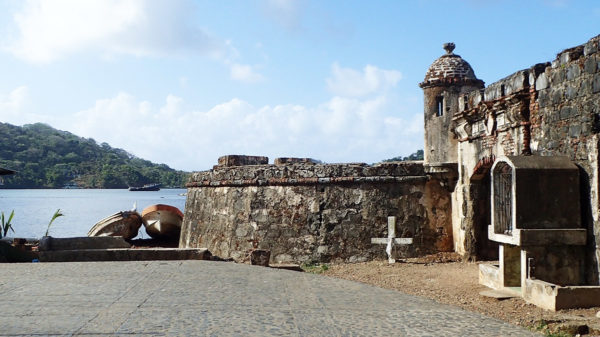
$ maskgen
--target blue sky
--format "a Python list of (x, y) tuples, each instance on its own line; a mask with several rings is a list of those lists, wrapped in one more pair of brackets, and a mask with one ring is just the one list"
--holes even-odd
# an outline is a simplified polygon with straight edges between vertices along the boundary
[(124, 149), (140, 157), (186, 170), (203, 170), (215, 165), (218, 155), (235, 154), (311, 157), (327, 162), (375, 162), (391, 157), (409, 154), (423, 147), (422, 90), (418, 87), (429, 65), (444, 52), (441, 47), (444, 42), (455, 42), (456, 52), (471, 64), (477, 76), (488, 84), (537, 63), (551, 61), (559, 51), (583, 43), (600, 33), (600, 0), (456, 1), (342, 1), (272, 0), (237, 1), (87, 0), (18, 1), (0, 0), (0, 121), (18, 125), (39, 122)]

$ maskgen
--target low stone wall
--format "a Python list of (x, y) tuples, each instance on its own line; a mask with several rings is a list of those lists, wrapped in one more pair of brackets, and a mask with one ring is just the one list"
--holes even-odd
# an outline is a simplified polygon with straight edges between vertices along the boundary
[(371, 238), (387, 238), (387, 216), (397, 216), (397, 237), (414, 237), (414, 244), (401, 249), (400, 254), (406, 256), (452, 250), (449, 192), (442, 188), (439, 181), (428, 179), (420, 162), (387, 163), (371, 166), (364, 164), (318, 164), (308, 161), (276, 161), (279, 165), (216, 166), (213, 170), (194, 173), (189, 182), (185, 214), (179, 247), (205, 247), (218, 256), (245, 260), (252, 249), (271, 250), (271, 262), (322, 262), (337, 261), (356, 262), (386, 257), (384, 245), (372, 245)]

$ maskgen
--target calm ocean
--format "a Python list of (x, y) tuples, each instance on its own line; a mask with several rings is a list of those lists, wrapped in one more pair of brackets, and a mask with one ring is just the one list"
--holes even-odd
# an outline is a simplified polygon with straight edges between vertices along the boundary
[[(50, 235), (56, 237), (86, 236), (89, 229), (98, 221), (105, 217), (120, 211), (131, 210), (135, 202), (139, 213), (147, 206), (160, 203), (174, 206), (184, 211), (186, 189), (164, 189), (154, 192), (131, 192), (127, 190), (67, 189), (17, 190), (0, 189), (0, 211), (3, 211), (6, 218), (13, 209), (15, 213), (12, 223), (15, 233), (10, 232), (8, 236), (31, 238), (38, 238), (44, 235), (49, 221), (56, 210), (60, 209), (64, 216), (56, 219), (50, 229)], [(149, 238), (142, 227), (137, 238)]]

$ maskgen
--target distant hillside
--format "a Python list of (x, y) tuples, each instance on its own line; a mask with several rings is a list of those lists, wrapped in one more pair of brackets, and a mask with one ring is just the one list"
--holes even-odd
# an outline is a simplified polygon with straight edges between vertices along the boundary
[(403, 157), (401, 156), (388, 159), (382, 160), (382, 162), (404, 161), (424, 160), (424, 154), (423, 150), (417, 150), (417, 151), (411, 154), (407, 157)]
[(168, 187), (183, 187), (188, 177), (189, 173), (174, 170), (163, 164), (156, 164), (136, 157), (121, 149), (113, 148), (105, 143), (98, 145), (95, 140), (79, 137), (68, 132), (57, 130), (45, 124), (37, 123), (20, 127), (0, 122), (0, 166), (18, 171), (16, 175), (4, 177), (4, 188), (62, 188), (66, 186), (75, 186), (83, 188), (126, 188), (130, 186), (139, 186), (149, 183), (159, 183)]

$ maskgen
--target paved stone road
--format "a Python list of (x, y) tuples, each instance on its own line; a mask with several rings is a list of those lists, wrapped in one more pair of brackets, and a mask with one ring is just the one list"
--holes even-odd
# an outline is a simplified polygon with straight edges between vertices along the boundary
[(521, 328), (453, 307), (439, 304), (429, 300), (352, 282), (303, 273), (221, 262), (193, 261), (154, 261), (150, 262), (112, 262), (0, 264), (0, 336), (52, 335), (57, 336), (267, 336), (537, 336)]

